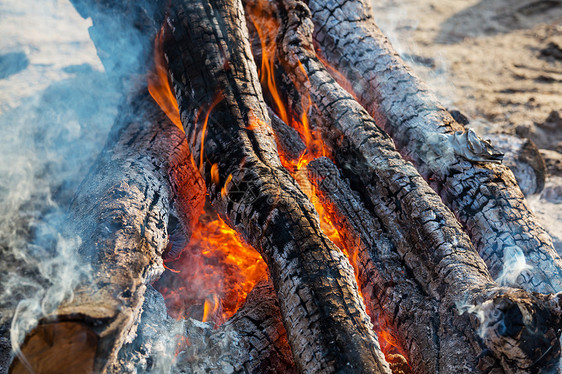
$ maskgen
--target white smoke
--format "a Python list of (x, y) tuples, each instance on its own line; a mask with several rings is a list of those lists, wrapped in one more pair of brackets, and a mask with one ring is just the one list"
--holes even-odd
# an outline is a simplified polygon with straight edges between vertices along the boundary
[(527, 264), (525, 256), (520, 247), (514, 245), (512, 246), (508, 246), (503, 249), (503, 268), (496, 280), (499, 285), (506, 286), (515, 286), (518, 284), (517, 279), (524, 271), (534, 268), (531, 265)]
[(373, 15), (376, 23), (395, 49), (404, 60), (431, 90), (432, 94), (436, 95), (440, 103), (447, 107), (452, 106), (460, 94), (455, 85), (450, 72), (450, 64), (445, 54), (439, 51), (428, 54), (429, 49), (427, 45), (417, 42), (414, 37), (416, 30), (424, 30), (425, 20), (423, 16), (429, 6), (427, 2), (405, 2), (393, 0), (385, 0), (383, 1), (372, 1)]
[(53, 312), (62, 300), (72, 298), (73, 286), (89, 277), (89, 267), (78, 264), (75, 252), (80, 243), (80, 237), (66, 231), (66, 216), (72, 197), (96, 156), (102, 148), (115, 116), (119, 95), (106, 79), (87, 30), (91, 22), (81, 18), (68, 1), (48, 0), (0, 0), (0, 70), (2, 74), (0, 82), (0, 254), (3, 260), (0, 264), (0, 327), (11, 322), (11, 343), (15, 350), (29, 330), (34, 327), (38, 319)]

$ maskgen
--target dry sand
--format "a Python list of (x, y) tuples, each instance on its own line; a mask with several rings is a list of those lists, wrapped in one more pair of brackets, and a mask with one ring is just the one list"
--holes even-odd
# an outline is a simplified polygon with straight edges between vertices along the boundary
[(471, 120), (469, 125), (482, 135), (500, 133), (529, 138), (540, 148), (549, 172), (543, 193), (527, 197), (539, 219), (553, 237), (558, 250), (562, 252), (562, 118), (562, 22), (562, 0), (427, 0), (373, 0), (375, 19), (396, 48), (418, 75), (426, 81), (447, 108), (458, 110)]

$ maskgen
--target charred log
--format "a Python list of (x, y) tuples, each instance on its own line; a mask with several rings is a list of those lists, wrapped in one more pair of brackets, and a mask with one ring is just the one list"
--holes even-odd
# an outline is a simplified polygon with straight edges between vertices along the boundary
[[(485, 346), (499, 359), (507, 372), (531, 372), (540, 367), (555, 367), (560, 348), (557, 335), (559, 319), (557, 306), (558, 297), (549, 297), (496, 286), (491, 278), (485, 265), (452, 213), (443, 204), (440, 198), (425, 182), (410, 163), (405, 162), (395, 149), (391, 139), (379, 129), (365, 110), (335, 82), (316, 56), (312, 44), (312, 27), (309, 10), (302, 1), (285, 0), (266, 4), (246, 1), (248, 13), (264, 17), (277, 17), (281, 26), (278, 37), (281, 62), (301, 96), (308, 92), (319, 117), (317, 122), (336, 159), (360, 190), (369, 208), (392, 234), (399, 254), (424, 291), (439, 302), (439, 315), (448, 317), (441, 324), (447, 335), (465, 336), (469, 345), (483, 353), (478, 367), (485, 371), (494, 369), (493, 359), (485, 365)], [(454, 315), (455, 309), (461, 305), (494, 305), (502, 324), (510, 319), (504, 312), (502, 302), (510, 310), (533, 319), (528, 329), (520, 326), (516, 339), (497, 325), (471, 318), (472, 326)], [(461, 361), (468, 358), (453, 347), (455, 339), (442, 342), (441, 350)], [(549, 331), (549, 337), (531, 344), (529, 338), (540, 324), (539, 330)], [(505, 336), (497, 340), (482, 339), (484, 346), (479, 344), (481, 338), (475, 333), (479, 329), (481, 336)], [(474, 362), (469, 358), (465, 370), (474, 370)], [(259, 8), (261, 12), (252, 12), (252, 8)]]
[[(497, 160), (494, 150), (485, 142), (478, 138), (469, 138), (462, 128), (429, 92), (428, 88), (407, 67), (375, 24), (369, 2), (361, 0), (343, 0), (325, 1), (309, 0), (308, 4), (312, 12), (312, 19), (315, 25), (314, 37), (323, 57), (344, 76), (359, 101), (392, 138), (403, 156), (414, 163), (422, 175), (441, 196), (443, 200), (456, 215), (470, 236), (473, 243), (485, 261), (493, 277), (498, 278), (504, 270), (509, 259), (521, 252), (531, 269), (519, 275), (514, 283), (528, 290), (547, 293), (562, 291), (562, 261), (553, 248), (552, 241), (531, 212), (511, 172), (504, 166), (488, 162)], [(456, 138), (463, 138), (461, 143), (456, 142)]]
[[(341, 370), (370, 373), (389, 372), (359, 295), (350, 263), (333, 243), (322, 234), (316, 213), (305, 195), (280, 163), (251, 53), (241, 3), (235, 0), (214, 1), (185, 1), (172, 7), (168, 22), (170, 34), (164, 45), (186, 135), (206, 181), (210, 200), (224, 219), (244, 237), (246, 241), (259, 251), (268, 266), (279, 301), (287, 336), (298, 370), (310, 372), (333, 372)], [(218, 180), (212, 176), (211, 167), (218, 164)]]
[[(163, 271), (162, 256), (168, 244), (168, 225), (172, 215), (177, 216), (176, 220), (187, 223), (197, 216), (202, 206), (204, 195), (203, 182), (190, 162), (189, 151), (183, 133), (173, 125), (145, 91), (132, 100), (132, 115), (127, 109), (116, 123), (109, 140), (86, 179), (81, 185), (72, 205), (68, 229), (74, 234), (79, 234), (83, 242), (76, 252), (81, 264), (91, 267), (91, 271), (75, 288), (73, 298), (62, 303), (55, 314), (45, 317), (36, 329), (30, 333), (12, 366), (12, 373), (26, 372), (30, 367), (36, 372), (64, 372), (72, 368), (82, 372), (104, 372), (113, 365), (120, 347), (134, 335), (147, 285)], [(178, 193), (187, 193), (188, 199), (193, 205), (174, 204)], [(189, 224), (176, 228), (185, 237), (189, 236)], [(70, 344), (73, 350), (69, 353)]]
[(178, 373), (235, 373), (297, 373), (282, 322), (276, 295), (271, 281), (259, 282), (248, 296), (244, 305), (230, 320), (215, 330), (211, 325), (198, 322), (194, 320), (187, 321), (187, 338), (189, 342), (185, 349), (179, 354), (176, 365)]
[(271, 120), (271, 125), (274, 132), (279, 151), (284, 155), (287, 160), (295, 164), (299, 161), (300, 157), (306, 152), (306, 146), (305, 144), (296, 130), (289, 126), (275, 114), (272, 110), (268, 108), (268, 113)]
[[(389, 329), (394, 339), (410, 360), (410, 365), (416, 373), (461, 372), (460, 368), (467, 363), (457, 361), (446, 365), (438, 361), (454, 359), (440, 353), (438, 339), (460, 339), (455, 335), (444, 337), (440, 336), (438, 308), (436, 302), (426, 294), (409, 272), (397, 252), (393, 241), (381, 222), (366, 209), (357, 193), (353, 191), (336, 166), (328, 158), (318, 158), (307, 165), (309, 179), (314, 185), (321, 201), (329, 213), (332, 221), (343, 235), (342, 239), (346, 247), (354, 252), (349, 255), (357, 259), (358, 276), (362, 291), (372, 311), (373, 316), (382, 322), (383, 328)], [(457, 344), (458, 351), (467, 352), (466, 344)]]

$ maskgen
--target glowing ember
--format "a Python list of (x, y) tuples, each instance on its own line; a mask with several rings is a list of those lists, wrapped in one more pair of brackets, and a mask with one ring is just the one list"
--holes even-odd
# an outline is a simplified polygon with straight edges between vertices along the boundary
[(261, 257), (256, 251), (241, 240), (236, 232), (232, 229), (219, 217), (209, 213), (210, 209), (206, 208), (206, 212), (202, 216), (194, 229), (193, 236), (179, 259), (166, 263), (167, 267), (180, 272), (166, 272), (156, 285), (165, 298), (169, 313), (176, 318), (185, 318), (190, 317), (204, 321), (224, 322), (230, 318), (244, 302), (248, 294), (253, 288), (256, 283), (267, 276), (266, 266)]
[[(206, 206), (193, 231), (192, 237), (179, 259), (164, 263), (167, 270), (154, 286), (163, 294), (170, 314), (175, 318), (194, 318), (205, 322), (212, 321), (219, 324), (229, 319), (243, 303), (255, 284), (267, 276), (266, 266), (261, 257), (254, 249), (242, 241), (236, 232), (217, 216), (212, 207)], [(166, 64), (162, 50), (162, 30), (155, 39), (155, 71), (148, 79), (150, 94), (172, 121), (183, 131), (180, 119), (178, 105), (169, 83)], [(209, 106), (200, 110), (197, 117), (204, 116), (201, 131), (201, 154), (199, 166), (203, 164), (203, 144), (210, 113), (223, 98), (220, 92)], [(218, 165), (211, 166), (211, 179), (215, 184), (219, 181)], [(223, 196), (227, 194), (231, 177), (229, 174), (221, 192)], [(252, 125), (259, 126), (259, 122)]]
[[(353, 248), (345, 248), (341, 239), (341, 235), (332, 223), (328, 212), (323, 206), (316, 193), (314, 186), (308, 182), (306, 167), (309, 162), (321, 156), (330, 157), (328, 152), (322, 140), (320, 132), (310, 126), (308, 114), (313, 104), (309, 94), (301, 97), (299, 104), (295, 105), (293, 110), (287, 108), (278, 89), (275, 79), (275, 69), (282, 67), (276, 65), (276, 38), (278, 34), (279, 24), (273, 19), (276, 17), (266, 17), (265, 4), (259, 1), (258, 5), (250, 15), (254, 27), (260, 40), (262, 51), (261, 64), (259, 68), (260, 80), (266, 98), (271, 97), (273, 101), (269, 103), (276, 114), (287, 124), (298, 131), (306, 146), (307, 150), (301, 155), (296, 163), (287, 158), (281, 151), (279, 152), (282, 163), (288, 170), (314, 205), (319, 215), (322, 230), (342, 251), (348, 258), (354, 269), (357, 283), (359, 284), (357, 261), (358, 252)], [(382, 350), (386, 354), (397, 353), (397, 345), (388, 326), (380, 326), (375, 318), (377, 313), (367, 308), (369, 314), (372, 318), (379, 338)], [(351, 91), (351, 84), (334, 68), (325, 64), (330, 73), (336, 76), (336, 80), (344, 84), (346, 90)], [(307, 76), (304, 66), (298, 60), (298, 68), (303, 75)], [(365, 305), (374, 305), (366, 300), (360, 289), (359, 294), (365, 301)], [(300, 110), (300, 114), (293, 111)], [(296, 81), (291, 82), (297, 86)]]

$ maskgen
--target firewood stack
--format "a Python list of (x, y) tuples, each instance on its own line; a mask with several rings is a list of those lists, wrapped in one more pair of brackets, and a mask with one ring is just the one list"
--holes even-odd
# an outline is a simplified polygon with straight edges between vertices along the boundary
[[(93, 269), (93, 276), (77, 287), (74, 299), (62, 303), (55, 315), (46, 316), (27, 337), (11, 367), (12, 372), (124, 372), (131, 347), (147, 347), (143, 310), (149, 310), (146, 289), (163, 272), (163, 256), (177, 256), (188, 240), (206, 198), (221, 218), (263, 257), (270, 278), (256, 285), (241, 308), (219, 328), (188, 319), (171, 372), (193, 372), (520, 373), (554, 372), (559, 368), (562, 307), (562, 262), (546, 233), (535, 220), (510, 170), (501, 164), (501, 154), (488, 143), (456, 123), (401, 60), (374, 23), (367, 0), (179, 0), (152, 2), (73, 0), (83, 16), (93, 18), (92, 36), (108, 73), (120, 78), (124, 90), (123, 111), (136, 113), (120, 117), (107, 144), (74, 200), (70, 229), (81, 234), (83, 243), (76, 255)], [(136, 65), (119, 65), (119, 49), (98, 35), (109, 35), (124, 24), (144, 47)], [(156, 81), (172, 88), (168, 103), (154, 102), (147, 90)], [(338, 246), (324, 229), (329, 221), (339, 232)], [(511, 270), (514, 255), (524, 256), (524, 269)], [(143, 371), (156, 370), (144, 362)]]

